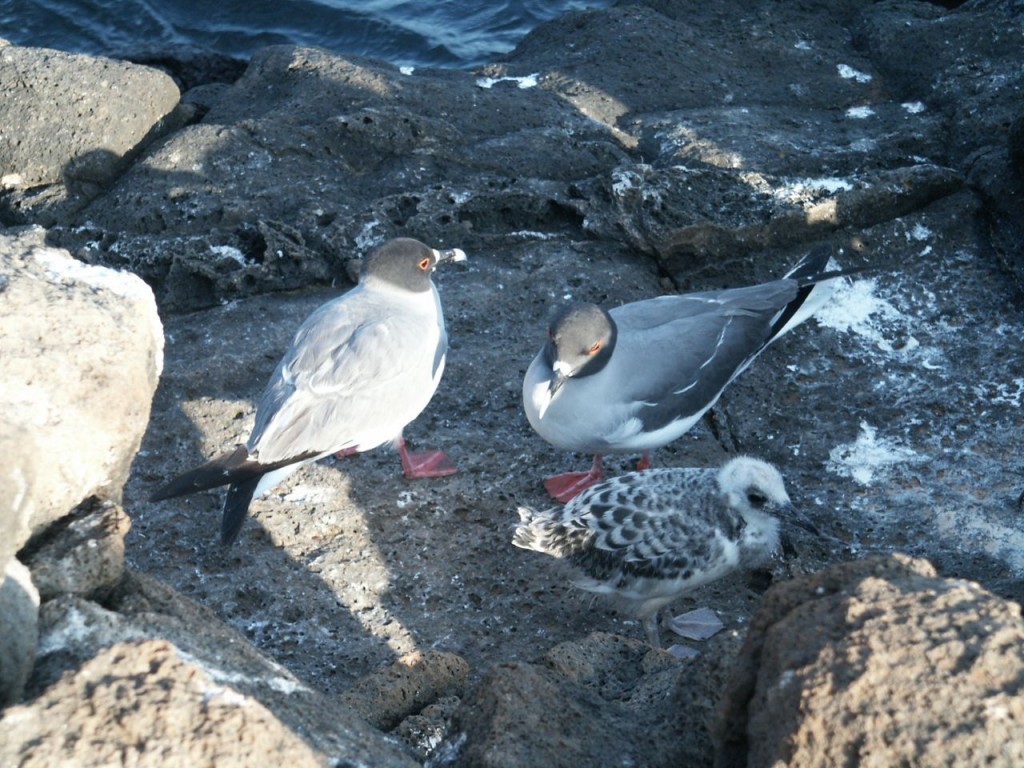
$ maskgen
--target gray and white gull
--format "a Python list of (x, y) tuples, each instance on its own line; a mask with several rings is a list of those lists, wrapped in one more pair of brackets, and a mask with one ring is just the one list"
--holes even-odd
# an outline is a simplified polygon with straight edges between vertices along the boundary
[(227, 485), (220, 540), (227, 546), (237, 538), (251, 501), (305, 464), (332, 454), (346, 455), (368, 450), (389, 442), (397, 446), (407, 478), (438, 477), (454, 473), (456, 468), (441, 451), (408, 452), (402, 430), (424, 410), (437, 389), (445, 366), (447, 335), (439, 296), (431, 276), (438, 264), (466, 260), (461, 249), (437, 250), (409, 237), (387, 241), (363, 259), (357, 287), (316, 309), (302, 324), (258, 401), (254, 427), (246, 443), (174, 479), (151, 496), (156, 501)]
[(767, 346), (817, 311), (830, 297), (835, 279), (848, 272), (827, 270), (832, 249), (823, 245), (809, 253), (781, 279), (748, 287), (664, 296), (623, 305), (607, 311), (593, 304), (568, 304), (558, 311), (549, 325), (549, 338), (529, 366), (523, 382), (523, 406), (531, 427), (546, 441), (563, 450), (595, 454), (590, 471), (566, 473), (549, 478), (544, 483), (553, 497), (564, 502), (603, 477), (602, 453), (644, 453), (638, 469), (649, 465), (649, 452), (681, 437), (712, 407), (727, 386), (748, 367)]
[(650, 645), (661, 648), (656, 615), (661, 608), (683, 595), (740, 569), (754, 568), (769, 558), (779, 546), (780, 516), (803, 525), (792, 506), (781, 475), (774, 466), (761, 460), (742, 456), (731, 459), (719, 469), (663, 468), (627, 473), (589, 487), (563, 506), (540, 512), (520, 506), (520, 521), (511, 541), (515, 546), (560, 558), (573, 568), (572, 583), (585, 590), (611, 597), (620, 610), (641, 620)]

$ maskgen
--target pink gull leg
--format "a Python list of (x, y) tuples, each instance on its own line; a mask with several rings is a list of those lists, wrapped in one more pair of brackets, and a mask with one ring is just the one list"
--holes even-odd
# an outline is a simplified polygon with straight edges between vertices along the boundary
[(579, 493), (604, 478), (602, 459), (600, 454), (596, 454), (591, 469), (586, 472), (574, 472), (557, 475), (545, 479), (544, 486), (552, 497), (559, 501), (566, 503)]
[(448, 476), (457, 472), (456, 465), (440, 450), (420, 451), (407, 451), (405, 442), (403, 438), (398, 439), (398, 450), (400, 455), (405, 476), (410, 479), (431, 478)]

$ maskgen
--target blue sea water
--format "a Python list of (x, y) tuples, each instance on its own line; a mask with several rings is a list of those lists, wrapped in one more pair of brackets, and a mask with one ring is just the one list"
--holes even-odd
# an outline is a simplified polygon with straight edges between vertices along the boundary
[(133, 50), (187, 44), (245, 58), (264, 45), (287, 43), (320, 46), (335, 52), (379, 57), (398, 65), (467, 68), (498, 59), (538, 24), (573, 9), (609, 7), (614, 0), (361, 0), (117, 0), (0, 0), (0, 36), (15, 44), (54, 48), (67, 51), (106, 55)]

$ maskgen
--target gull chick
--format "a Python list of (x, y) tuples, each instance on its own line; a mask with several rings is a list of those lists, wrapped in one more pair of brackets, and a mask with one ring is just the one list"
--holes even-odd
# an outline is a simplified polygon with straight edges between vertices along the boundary
[(565, 560), (575, 572), (571, 582), (584, 590), (612, 597), (620, 610), (641, 620), (650, 645), (660, 647), (656, 612), (677, 598), (739, 569), (753, 568), (768, 559), (779, 545), (779, 516), (793, 513), (781, 474), (772, 464), (749, 457), (736, 457), (718, 469), (666, 468), (627, 473), (591, 486), (562, 507), (539, 513), (527, 507), (519, 507), (520, 521), (511, 541), (516, 546)]
[(445, 476), (457, 470), (441, 451), (407, 452), (402, 435), (403, 429), (424, 410), (438, 387), (445, 364), (447, 337), (439, 295), (431, 277), (438, 264), (466, 260), (463, 250), (435, 250), (412, 238), (399, 238), (385, 242), (363, 259), (357, 287), (318, 308), (303, 322), (258, 401), (254, 428), (246, 443), (182, 475), (155, 492), (150, 499), (157, 501), (227, 485), (220, 540), (225, 546), (236, 540), (252, 499), (270, 489), (301, 466), (331, 454), (352, 454), (391, 442), (398, 447), (405, 475), (410, 478)]
[(531, 363), (524, 378), (522, 392), (525, 413), (533, 429), (549, 443), (564, 450), (594, 454), (593, 467), (587, 472), (571, 472), (548, 478), (544, 484), (553, 497), (563, 502), (603, 477), (602, 453), (644, 453), (638, 469), (649, 466), (649, 452), (681, 437), (712, 407), (724, 390), (771, 343), (808, 318), (830, 298), (835, 278), (848, 272), (825, 272), (832, 250), (825, 245), (809, 253), (782, 279), (749, 287), (666, 296), (626, 304), (607, 311), (593, 304), (569, 304), (556, 313), (549, 327), (549, 339)]

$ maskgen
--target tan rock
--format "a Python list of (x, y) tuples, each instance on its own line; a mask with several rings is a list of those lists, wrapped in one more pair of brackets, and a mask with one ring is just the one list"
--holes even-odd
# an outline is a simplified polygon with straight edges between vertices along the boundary
[[(34, 706), (42, 706), (73, 677), (115, 648), (153, 642), (172, 643), (177, 655), (214, 685), (230, 689), (234, 695), (265, 707), (289, 733), (298, 734), (317, 756), (329, 755), (338, 763), (348, 762), (384, 768), (408, 768), (415, 763), (402, 748), (372, 728), (344, 703), (313, 689), (251, 645), (243, 636), (218, 620), (215, 615), (153, 579), (127, 570), (115, 591), (105, 598), (103, 606), (78, 596), (63, 595), (44, 603), (40, 610), (38, 655), (29, 690)], [(206, 737), (201, 722), (191, 738), (198, 740)], [(5, 765), (5, 754), (0, 751), (0, 765)]]
[(648, 768), (707, 765), (711, 747), (704, 720), (714, 709), (702, 680), (714, 677), (717, 655), (733, 645), (726, 632), (709, 644), (697, 663), (683, 662), (664, 651), (654, 650), (639, 640), (595, 632), (589, 637), (556, 645), (536, 663), (503, 663), (493, 668), (455, 714), (455, 733), (448, 738), (462, 745), (459, 765), (498, 768), (537, 766), (570, 768), (633, 765)]
[(326, 766), (330, 761), (289, 730), (264, 705), (221, 682), (215, 682), (202, 669), (184, 660), (175, 647), (166, 641), (152, 640), (117, 644), (104, 650), (73, 674), (64, 677), (30, 705), (7, 709), (0, 721), (0, 764), (28, 767), (63, 765), (88, 766), (132, 765), (139, 766), (244, 766), (253, 765)]
[(1024, 674), (1024, 626), (1019, 605), (996, 597), (974, 583), (939, 578), (927, 562), (898, 555), (871, 557), (773, 587), (753, 623), (723, 704), (719, 734), (718, 766), (754, 766), (895, 765), (936, 766), (964, 765), (1017, 766), (1024, 764), (1024, 700), (1020, 689)]
[(384, 730), (392, 729), (403, 719), (417, 713), (442, 697), (462, 694), (470, 670), (467, 662), (456, 654), (439, 651), (417, 651), (404, 656), (387, 669), (360, 679), (342, 696), (342, 700), (373, 725)]
[(36, 533), (92, 496), (117, 501), (148, 422), (151, 403), (163, 362), (163, 332), (151, 290), (138, 277), (110, 269), (85, 265), (63, 251), (45, 246), (43, 230), (30, 229), (13, 236), (0, 236), (0, 277), (4, 282), (4, 311), (0, 316), (0, 406), (34, 435), (31, 471), (34, 477), (30, 531)]

